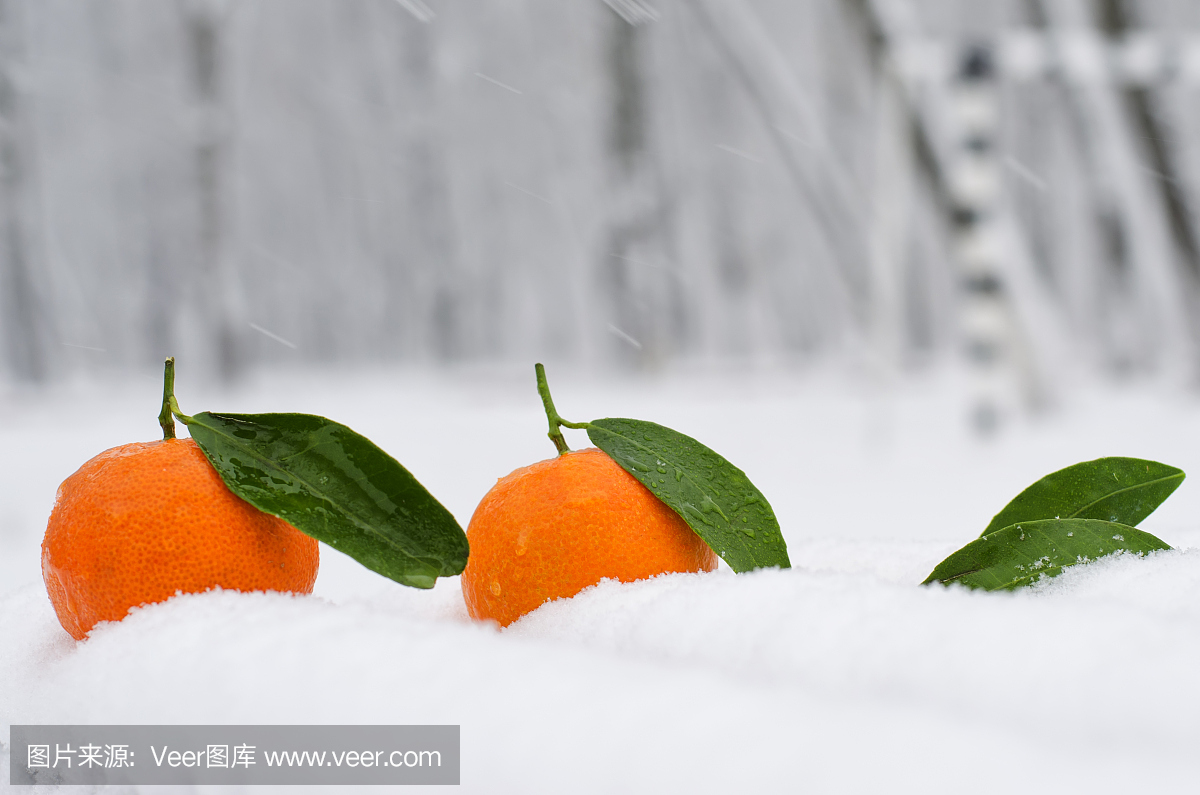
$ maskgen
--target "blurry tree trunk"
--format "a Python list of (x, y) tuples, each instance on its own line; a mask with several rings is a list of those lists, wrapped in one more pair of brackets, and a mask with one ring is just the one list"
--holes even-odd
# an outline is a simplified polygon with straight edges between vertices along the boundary
[[(1094, 158), (1092, 172), (1099, 230), (1105, 235), (1109, 260), (1102, 288), (1106, 323), (1101, 326), (1115, 366), (1122, 369), (1134, 366), (1195, 370), (1195, 344), (1188, 330), (1182, 276), (1176, 264), (1165, 199), (1140, 163), (1137, 124), (1115, 83), (1094, 82), (1070, 87), (1081, 136), (1085, 138), (1085, 151)], [(1114, 78), (1098, 32), (1096, 12), (1104, 9), (1080, 0), (1041, 1), (1040, 7), (1049, 30), (1054, 36), (1059, 57), (1081, 62), (1098, 60), (1104, 77)]]
[[(440, 125), (439, 96), (441, 92), (435, 55), (437, 29), (408, 14), (401, 14), (400, 65), (402, 73), (398, 78), (405, 88), (402, 148), (403, 166), (401, 191), (405, 218), (396, 220), (405, 233), (400, 253), (390, 269), (404, 271), (390, 275), (395, 310), (406, 305), (422, 322), (418, 334), (418, 347), (442, 361), (464, 356), (475, 338), (467, 329), (473, 318), (465, 311), (470, 287), (462, 277), (454, 231), (452, 201), (446, 158), (446, 136)], [(418, 304), (399, 292), (410, 289), (415, 279), (418, 283), (417, 295), (425, 299)]]
[(831, 326), (848, 321), (858, 331), (866, 324), (871, 258), (859, 229), (862, 207), (866, 201), (861, 189), (831, 147), (806, 91), (799, 85), (784, 54), (778, 48), (750, 4), (700, 0), (686, 5), (728, 64), (729, 71), (740, 84), (785, 167), (786, 174), (813, 223), (814, 241), (819, 252), (807, 259), (822, 278), (832, 311), (826, 306), (826, 324)]
[[(1156, 102), (1156, 93), (1150, 86), (1128, 86), (1122, 93), (1124, 109), (1129, 118), (1140, 154), (1149, 162), (1149, 168), (1157, 178), (1152, 185), (1159, 195), (1177, 258), (1183, 269), (1179, 274), (1181, 287), (1187, 286), (1184, 301), (1185, 316), (1190, 322), (1189, 330), (1194, 338), (1200, 329), (1193, 309), (1196, 305), (1198, 280), (1200, 276), (1200, 238), (1187, 203), (1180, 171), (1177, 165), (1174, 138), (1160, 119), (1160, 112)], [(1118, 0), (1098, 0), (1099, 24), (1101, 30), (1115, 42), (1135, 28), (1127, 4)]]
[(886, 383), (899, 372), (905, 347), (904, 288), (904, 272), (913, 212), (913, 165), (910, 161), (912, 149), (897, 78), (885, 64), (878, 71), (875, 126), (874, 183), (869, 232), (871, 275), (869, 282), (869, 309), (870, 335), (877, 373)]
[(186, 0), (184, 6), (187, 43), (193, 94), (196, 105), (195, 183), (198, 214), (196, 263), (191, 278), (186, 279), (188, 294), (184, 299), (193, 309), (199, 335), (199, 352), (223, 379), (235, 377), (243, 364), (240, 360), (240, 326), (236, 321), (241, 309), (241, 298), (231, 254), (233, 215), (231, 204), (233, 186), (231, 88), (228, 73), (227, 24), (231, 6), (224, 0)]
[(145, 196), (147, 249), (145, 307), (143, 312), (144, 350), (152, 362), (181, 353), (177, 348), (179, 330), (177, 320), (180, 285), (176, 269), (172, 267), (169, 215), (170, 187), (167, 180), (151, 162), (144, 165), (142, 185)]
[(651, 147), (651, 111), (647, 103), (646, 52), (649, 28), (627, 21), (615, 11), (611, 15), (606, 52), (611, 108), (606, 147), (609, 198), (607, 226), (598, 259), (598, 270), (611, 317), (609, 327), (618, 359), (645, 367), (668, 356), (683, 333), (682, 296), (672, 279), (667, 244), (669, 212)]
[(0, 0), (0, 320), (8, 367), (19, 380), (39, 381), (46, 377), (50, 328), (37, 287), (36, 215), (38, 205), (35, 166), (34, 135), (27, 99), (19, 84), (25, 59), (23, 23), (20, 0)]

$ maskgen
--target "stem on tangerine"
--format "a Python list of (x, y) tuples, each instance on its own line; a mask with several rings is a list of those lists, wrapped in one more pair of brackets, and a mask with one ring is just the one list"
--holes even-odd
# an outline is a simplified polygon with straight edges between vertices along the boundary
[(562, 427), (578, 429), (585, 429), (589, 427), (589, 423), (576, 423), (565, 420), (559, 416), (555, 407), (549, 390), (544, 367), (541, 363), (536, 363), (535, 368), (538, 392), (542, 399), (549, 424), (548, 436), (554, 444), (560, 456), (571, 451), (560, 429)]
[(174, 419), (178, 419), (186, 425), (193, 421), (191, 416), (183, 414), (174, 395), (175, 362), (173, 357), (166, 357), (164, 364), (164, 386), (162, 408), (158, 417), (164, 440), (176, 439)]
[(172, 410), (175, 371), (174, 366), (175, 362), (174, 357), (166, 357), (164, 365), (164, 381), (162, 406), (158, 420), (163, 432), (164, 440), (176, 439), (175, 425)]

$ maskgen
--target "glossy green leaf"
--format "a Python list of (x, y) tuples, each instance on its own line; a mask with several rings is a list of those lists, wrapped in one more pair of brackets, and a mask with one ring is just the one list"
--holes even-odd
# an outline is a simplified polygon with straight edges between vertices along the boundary
[(1185, 476), (1180, 469), (1152, 461), (1132, 458), (1110, 457), (1077, 464), (1047, 475), (1023, 491), (995, 516), (982, 535), (986, 535), (1019, 522), (1060, 518), (1097, 519), (1135, 526), (1152, 513), (1182, 482)]
[(790, 568), (790, 562), (778, 522), (767, 500), (742, 471), (696, 440), (655, 423), (631, 419), (607, 418), (587, 423), (587, 433), (593, 442), (682, 517), (695, 532), (737, 573), (767, 567)]
[(1098, 519), (1041, 520), (1018, 523), (976, 539), (942, 561), (922, 584), (937, 582), (945, 584), (954, 583), (985, 590), (1009, 590), (1032, 584), (1042, 577), (1053, 577), (1069, 566), (1091, 561), (1122, 550), (1138, 554), (1171, 548), (1154, 536), (1126, 525)]
[(279, 516), (307, 534), (356, 559), (366, 567), (400, 583), (421, 588), (432, 588), (437, 577), (460, 574), (468, 557), (467, 538), (455, 519), (405, 468), (370, 441), (345, 426), (319, 416), (288, 413), (264, 414), (216, 414), (204, 411), (187, 420), (188, 430), (231, 490), (262, 511)]

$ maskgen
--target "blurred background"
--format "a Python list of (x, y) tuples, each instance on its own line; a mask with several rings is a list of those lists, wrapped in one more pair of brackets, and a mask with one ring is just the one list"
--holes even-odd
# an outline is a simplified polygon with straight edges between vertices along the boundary
[(1200, 269), (1200, 6), (1189, 0), (573, 0), (240, 0), (0, 0), (0, 382), (11, 387), (85, 376), (153, 371), (172, 353), (189, 369), (233, 382), (261, 365), (569, 361), (590, 369), (655, 372), (682, 362), (800, 370), (820, 361), (847, 362), (890, 380), (935, 364), (960, 363), (974, 385), (970, 418), (985, 431), (1006, 413), (1052, 403), (1059, 383), (1085, 375), (1166, 378), (1187, 389), (1196, 382)]

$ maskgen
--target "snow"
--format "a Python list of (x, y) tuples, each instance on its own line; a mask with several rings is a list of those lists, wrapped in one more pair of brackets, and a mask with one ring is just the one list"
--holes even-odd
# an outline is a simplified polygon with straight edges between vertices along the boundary
[[(1071, 463), (1105, 455), (1145, 456), (1200, 473), (1200, 405), (1188, 394), (1151, 386), (1079, 385), (1048, 415), (1015, 421), (991, 442), (975, 438), (966, 429), (962, 386), (952, 372), (883, 385), (837, 373), (676, 372), (648, 380), (589, 376), (549, 367), (556, 405), (570, 420), (628, 415), (653, 420), (698, 437), (744, 469), (773, 503), (790, 547), (792, 570), (664, 576), (635, 584), (607, 582), (537, 610), (504, 631), (467, 619), (456, 577), (427, 592), (397, 586), (326, 548), (312, 597), (210, 591), (139, 609), (77, 643), (58, 626), (41, 584), (37, 549), (57, 484), (88, 457), (116, 444), (155, 436), (159, 386), (150, 378), (62, 386), (47, 393), (0, 395), (0, 721), (13, 723), (452, 723), (462, 725), (462, 786), (467, 793), (754, 792), (1088, 791), (1189, 791), (1200, 774), (1200, 676), (1200, 490), (1189, 481), (1142, 526), (1177, 548), (1140, 558), (1126, 554), (1077, 567), (1020, 594), (991, 594), (916, 586), (942, 557), (972, 539), (1005, 502), (1038, 477)], [(227, 391), (190, 383), (183, 367), (176, 387), (184, 410), (305, 411), (332, 416), (367, 435), (399, 459), (466, 525), (475, 503), (499, 475), (553, 453), (528, 365), (510, 370), (266, 373)], [(566, 432), (574, 447), (587, 444), (581, 432)]]

